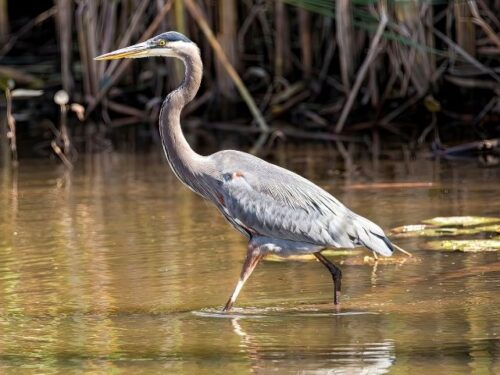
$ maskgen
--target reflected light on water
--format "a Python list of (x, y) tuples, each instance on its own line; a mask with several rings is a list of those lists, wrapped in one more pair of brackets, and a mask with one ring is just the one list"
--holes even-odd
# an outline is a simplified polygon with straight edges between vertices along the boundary
[[(230, 315), (219, 312), (237, 280), (246, 248), (244, 238), (229, 227), (212, 206), (190, 192), (177, 181), (159, 155), (135, 156), (112, 154), (85, 158), (72, 172), (42, 161), (23, 161), (17, 171), (0, 171), (0, 372), (67, 373), (139, 373), (214, 374), (282, 373), (317, 374), (500, 373), (499, 311), (500, 261), (496, 252), (471, 254), (420, 251), (420, 242), (410, 239), (397, 240), (399, 245), (413, 252), (417, 261), (369, 265), (362, 258), (371, 253), (361, 250), (331, 257), (343, 267), (343, 304), (340, 311), (333, 310), (331, 277), (318, 262), (262, 262), (251, 277)], [(481, 169), (463, 162), (456, 164), (425, 159), (406, 162), (380, 161), (376, 167), (369, 161), (359, 161), (352, 175), (332, 164), (329, 154), (309, 150), (280, 158), (283, 165), (314, 180), (355, 211), (376, 221), (384, 228), (418, 223), (427, 217), (461, 215), (498, 215), (500, 211), (498, 169)]]
[[(280, 373), (300, 368), (300, 374), (374, 374), (386, 374), (396, 358), (393, 341), (366, 343), (360, 343), (345, 345), (333, 344), (323, 348), (319, 347), (310, 348), (305, 352), (290, 352), (290, 347), (269, 349), (261, 352), (256, 338), (244, 330), (240, 324), (240, 318), (233, 318), (231, 321), (234, 333), (241, 338), (240, 348), (245, 352), (252, 363), (252, 371), (261, 372), (268, 366), (269, 370)], [(301, 365), (306, 364), (305, 368)]]

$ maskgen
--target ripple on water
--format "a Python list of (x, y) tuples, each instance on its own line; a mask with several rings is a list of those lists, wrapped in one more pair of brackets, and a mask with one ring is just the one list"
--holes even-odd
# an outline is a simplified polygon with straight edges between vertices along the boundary
[(368, 311), (335, 311), (331, 304), (325, 305), (317, 305), (313, 307), (309, 306), (300, 306), (296, 307), (284, 306), (260, 307), (239, 307), (233, 308), (229, 313), (216, 308), (207, 308), (190, 312), (196, 316), (210, 318), (228, 319), (241, 318), (262, 319), (262, 318), (279, 316), (302, 317), (322, 317), (345, 316), (370, 315), (378, 315), (378, 312)]
[[(229, 293), (239, 274), (244, 255), (245, 240), (228, 225), (212, 206), (182, 187), (160, 159), (105, 155), (80, 162), (70, 174), (49, 164), (36, 165), (24, 160), (18, 172), (0, 180), (0, 373), (30, 367), (39, 373), (173, 373), (177, 374), (252, 373), (351, 374), (416, 373), (500, 373), (499, 347), (498, 253), (478, 254), (419, 252), (419, 241), (401, 240), (397, 244), (414, 252), (421, 261), (371, 266), (348, 255), (331, 258), (342, 263), (345, 278), (341, 308), (338, 312), (330, 303), (332, 287), (328, 273), (316, 262), (264, 262), (256, 269), (231, 313), (222, 313), (220, 304)], [(434, 188), (399, 187), (351, 189), (340, 176), (307, 174), (303, 167), (326, 171), (335, 170), (332, 159), (323, 154), (312, 163), (285, 162), (332, 192), (349, 207), (386, 228), (415, 223), (427, 218), (468, 214), (496, 216), (500, 210), (498, 191), (499, 169), (483, 169), (474, 164), (452, 164), (431, 160), (417, 160), (404, 164), (385, 159), (372, 177), (376, 183), (431, 181)], [(362, 171), (371, 171), (374, 164), (359, 162)], [(360, 177), (351, 176), (356, 184)]]

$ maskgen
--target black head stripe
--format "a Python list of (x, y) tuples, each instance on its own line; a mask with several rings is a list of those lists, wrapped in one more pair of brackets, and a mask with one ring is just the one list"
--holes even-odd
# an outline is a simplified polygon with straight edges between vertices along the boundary
[(173, 31), (169, 31), (161, 34), (155, 37), (154, 40), (162, 39), (168, 42), (172, 42), (181, 41), (189, 43), (192, 41), (184, 35), (178, 32)]

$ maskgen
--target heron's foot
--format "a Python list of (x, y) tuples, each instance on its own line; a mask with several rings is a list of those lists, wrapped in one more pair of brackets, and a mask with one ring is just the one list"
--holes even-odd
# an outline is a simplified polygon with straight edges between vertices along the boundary
[(339, 306), (340, 304), (340, 298), (341, 294), (340, 290), (335, 290), (334, 293), (334, 305)]
[(341, 306), (343, 306), (339, 303), (334, 303), (333, 308), (335, 313), (340, 313), (341, 311)]
[(230, 299), (229, 299), (223, 309), (222, 312), (226, 312), (230, 311), (233, 306), (234, 302)]
[(334, 303), (335, 305), (339, 305), (340, 303), (341, 289), (341, 284), (342, 274), (339, 268), (336, 268), (332, 273), (333, 282), (334, 286)]
[(336, 265), (331, 262), (324, 256), (320, 252), (314, 253), (314, 254), (319, 261), (328, 269), (332, 277), (334, 289), (334, 305), (339, 305), (340, 301), (340, 296), (342, 276), (342, 271)]

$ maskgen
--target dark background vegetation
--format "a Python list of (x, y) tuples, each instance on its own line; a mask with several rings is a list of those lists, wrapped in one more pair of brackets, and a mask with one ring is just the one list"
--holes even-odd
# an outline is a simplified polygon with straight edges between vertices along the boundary
[[(333, 143), (342, 152), (348, 152), (350, 144), (361, 144), (377, 157), (387, 145), (401, 145), (411, 153), (423, 149), (440, 154), (497, 149), (500, 114), (500, 0), (456, 1), (293, 0), (288, 1), (254, 0), (188, 0), (98, 0), (21, 2), (0, 0), (0, 85), (5, 94), (1, 102), (2, 158), (57, 155), (69, 166), (78, 153), (92, 153), (113, 150), (144, 150), (158, 141), (157, 120), (162, 98), (182, 80), (183, 70), (179, 63), (158, 59), (124, 60), (103, 63), (92, 60), (99, 54), (135, 43), (167, 30), (182, 31), (200, 46), (205, 66), (205, 77), (198, 97), (184, 110), (184, 127), (192, 142), (211, 150), (222, 147), (240, 147), (264, 152), (279, 142), (301, 143), (305, 141)], [(243, 84), (229, 73), (232, 66)], [(253, 102), (258, 110), (250, 111)]]

